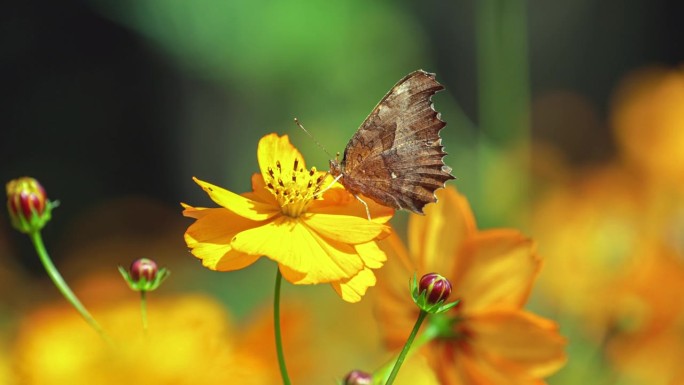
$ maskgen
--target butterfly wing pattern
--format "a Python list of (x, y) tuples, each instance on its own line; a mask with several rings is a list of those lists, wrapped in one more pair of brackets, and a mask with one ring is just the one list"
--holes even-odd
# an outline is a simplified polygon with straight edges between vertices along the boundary
[(401, 79), (384, 97), (365, 120), (350, 140), (345, 150), (342, 162), (331, 161), (331, 174), (340, 180), (347, 190), (356, 195), (361, 194), (368, 197), (381, 204), (396, 209), (405, 209), (423, 215), (423, 208), (427, 203), (436, 202), (435, 190), (444, 186), (447, 181), (454, 178), (449, 167), (444, 164), (443, 158), (446, 154), (443, 149), (439, 132), (446, 124), (440, 118), (440, 113), (434, 110), (431, 99), (432, 95), (445, 88), (435, 80), (434, 74), (418, 70)]

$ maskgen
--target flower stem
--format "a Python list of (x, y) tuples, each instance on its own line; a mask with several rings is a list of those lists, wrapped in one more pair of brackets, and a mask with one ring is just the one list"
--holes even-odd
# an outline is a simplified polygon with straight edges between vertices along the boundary
[(282, 339), (280, 325), (280, 292), (282, 276), (278, 267), (275, 281), (274, 302), (274, 318), (275, 340), (276, 347), (279, 366), (282, 379), (284, 385), (290, 385), (291, 383), (287, 372), (282, 343)]
[(95, 320), (82, 304), (67, 284), (51, 260), (44, 245), (40, 231), (34, 231), (29, 233), (29, 235), (33, 243), (37, 253), (48, 274), (58, 289), (66, 299), (81, 315), (85, 320), (107, 343), (111, 344), (111, 341), (102, 328)]
[(148, 325), (146, 299), (146, 295), (147, 291), (146, 290), (142, 290), (140, 291), (141, 299), (141, 314), (143, 329), (144, 333), (147, 334), (148, 329)]
[(419, 314), (415, 324), (402, 350), (397, 358), (396, 362), (385, 385), (391, 385), (396, 377), (401, 366), (407, 355), (410, 350), (412, 344), (424, 320), (428, 314), (426, 311), (421, 310)]

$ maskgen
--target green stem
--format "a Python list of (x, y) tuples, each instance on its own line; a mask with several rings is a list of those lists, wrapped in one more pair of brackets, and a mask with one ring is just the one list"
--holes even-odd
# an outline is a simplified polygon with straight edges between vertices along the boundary
[(282, 339), (280, 325), (280, 293), (282, 276), (278, 267), (275, 281), (274, 302), (274, 318), (275, 340), (276, 347), (279, 366), (282, 379), (284, 385), (290, 385), (291, 383), (287, 372), (282, 343)]
[(29, 234), (38, 255), (48, 274), (58, 289), (67, 300), (81, 315), (85, 320), (106, 342), (111, 344), (111, 341), (102, 328), (95, 320), (82, 304), (67, 284), (51, 260), (49, 256), (42, 240), (42, 237), (39, 231), (30, 232)]
[[(527, 198), (529, 191), (529, 176), (527, 172), (530, 161), (530, 102), (527, 21), (527, 0), (482, 0), (476, 2), (476, 40), (477, 50), (479, 122), (478, 159), (479, 175), (485, 175), (499, 165), (500, 157), (499, 153), (515, 149), (520, 163), (516, 165), (516, 181), (507, 193), (508, 198), (502, 200), (496, 193), (497, 189), (493, 187), (490, 180), (482, 179), (478, 182), (479, 188), (478, 200), (475, 204), (484, 222), (495, 221), (503, 215), (509, 215), (514, 212), (517, 216), (522, 201)], [(496, 205), (486, 204), (493, 199), (497, 201)]]
[[(439, 328), (432, 324), (433, 323), (428, 323), (423, 331), (420, 336), (417, 337), (411, 345), (406, 357), (408, 357), (412, 354), (417, 351), (423, 346), (436, 338), (439, 334)], [(383, 382), (388, 378), (390, 373), (394, 366), (395, 360), (390, 360), (379, 369), (374, 372), (374, 378), (382, 379)]]
[(412, 331), (407, 340), (402, 350), (397, 359), (393, 369), (385, 385), (391, 385), (396, 377), (401, 366), (407, 355), (410, 350), (412, 344), (421, 326), (428, 313), (422, 310), (421, 310)]
[(144, 333), (147, 334), (148, 328), (147, 312), (146, 299), (146, 293), (148, 293), (144, 290), (140, 290), (141, 298), (141, 314), (143, 329)]

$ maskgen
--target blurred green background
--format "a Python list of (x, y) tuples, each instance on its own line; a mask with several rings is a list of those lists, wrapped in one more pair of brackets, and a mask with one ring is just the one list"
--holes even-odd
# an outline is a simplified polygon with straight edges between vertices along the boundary
[[(560, 146), (576, 164), (606, 158), (612, 147), (605, 122), (608, 98), (619, 79), (631, 70), (652, 63), (677, 65), (684, 54), (684, 38), (677, 25), (680, 7), (666, 2), (573, 1), (560, 3), (540, 1), (426, 1), (322, 2), (302, 1), (78, 1), (31, 1), (4, 7), (0, 21), (2, 25), (2, 113), (0, 117), (1, 180), (28, 174), (36, 177), (67, 205), (55, 221), (66, 221), (81, 208), (121, 194), (142, 194), (172, 205), (182, 200), (197, 201), (202, 195), (189, 178), (194, 175), (242, 191), (248, 188), (248, 176), (256, 169), (255, 148), (258, 138), (269, 132), (289, 133), (312, 165), (327, 167), (327, 156), (291, 122), (297, 116), (331, 153), (339, 152), (368, 113), (396, 81), (418, 67), (434, 73), (447, 89), (435, 97), (435, 105), (449, 125), (442, 133), (459, 188), (479, 202), (475, 180), (479, 166), (473, 159), (475, 137), (510, 141), (529, 129), (516, 130), (522, 113), (509, 110), (530, 105), (530, 100), (558, 90), (577, 93), (586, 100), (598, 120), (596, 126), (567, 129), (552, 116), (532, 124), (528, 134)], [(495, 127), (506, 117), (508, 128)], [(490, 126), (479, 131), (480, 121)], [(68, 206), (76, 199), (79, 207)]]
[[(252, 300), (268, 299), (271, 287), (251, 289), (247, 300), (226, 289), (226, 282), (239, 287), (273, 271), (269, 263), (229, 275), (206, 271), (187, 251), (181, 235), (191, 221), (181, 217), (179, 201), (197, 205), (213, 205), (191, 179), (193, 175), (237, 192), (249, 191), (249, 176), (258, 170), (255, 144), (268, 132), (287, 133), (306, 158), (307, 165), (327, 169), (328, 155), (292, 123), (296, 116), (330, 153), (341, 151), (364, 118), (396, 81), (417, 68), (432, 72), (447, 89), (432, 98), (447, 124), (442, 135), (457, 188), (469, 197), (481, 227), (514, 226), (529, 232), (529, 204), (544, 186), (532, 181), (537, 171), (553, 167), (558, 158), (578, 169), (612, 159), (616, 150), (609, 122), (611, 97), (618, 83), (631, 71), (651, 65), (678, 66), (684, 58), (684, 36), (680, 24), (684, 7), (674, 2), (608, 1), (365, 1), (71, 0), (19, 2), (2, 6), (0, 44), (0, 181), (29, 174), (42, 182), (51, 198), (62, 202), (44, 233), (56, 264), (64, 266), (66, 278), (76, 280), (143, 256), (153, 257), (175, 271), (170, 290), (204, 290), (224, 299), (236, 314), (246, 314)], [(56, 297), (27, 239), (10, 229), (6, 215), (0, 216), (0, 277), (4, 296), (0, 311), (9, 331), (21, 311)], [(554, 149), (553, 156), (531, 151), (539, 143)], [(19, 284), (33, 287), (21, 296), (9, 295)], [(557, 383), (570, 383), (571, 375), (560, 375)], [(406, 217), (400, 212), (395, 222), (400, 229)], [(554, 315), (540, 307), (542, 315)]]

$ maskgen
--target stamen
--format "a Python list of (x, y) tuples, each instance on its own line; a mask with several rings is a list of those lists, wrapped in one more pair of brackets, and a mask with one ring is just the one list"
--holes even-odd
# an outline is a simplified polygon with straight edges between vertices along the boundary
[(291, 170), (283, 170), (281, 160), (276, 160), (272, 166), (267, 168), (267, 174), (265, 177), (266, 188), (271, 192), (280, 205), (282, 213), (288, 216), (296, 218), (304, 213), (311, 202), (319, 197), (320, 184), (324, 176), (319, 176), (314, 166), (309, 171), (303, 167), (302, 162), (297, 157), (293, 161)]

